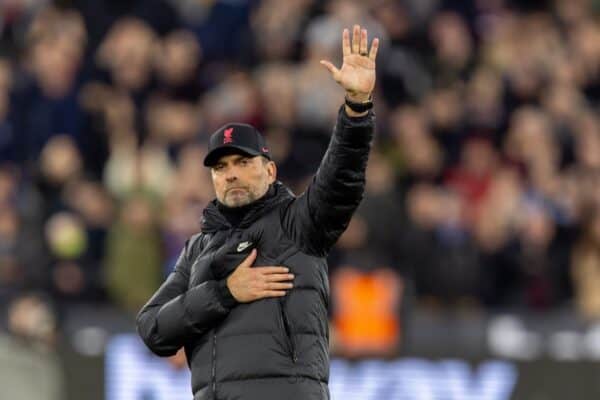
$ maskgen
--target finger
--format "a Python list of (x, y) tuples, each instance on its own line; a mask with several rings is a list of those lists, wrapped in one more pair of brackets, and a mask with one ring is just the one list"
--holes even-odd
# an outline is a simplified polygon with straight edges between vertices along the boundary
[(360, 38), (360, 26), (358, 25), (354, 25), (353, 31), (352, 44), (352, 53), (355, 54), (359, 52)]
[(270, 283), (268, 284), (266, 289), (271, 290), (288, 290), (293, 288), (293, 284), (291, 283), (286, 283), (277, 282), (273, 283)]
[(351, 54), (350, 39), (349, 30), (344, 28), (343, 33), (343, 40), (342, 42), (343, 56), (347, 56)]
[(375, 61), (379, 45), (379, 39), (377, 38), (375, 38), (372, 43), (369, 55), (369, 58), (374, 61)]
[(325, 66), (330, 72), (335, 80), (337, 81), (340, 73), (339, 69), (338, 69), (330, 62), (325, 60), (321, 60), (320, 63), (320, 64)]
[(360, 43), (360, 54), (365, 56), (368, 52), (368, 41), (367, 30), (362, 28), (361, 32)]
[(293, 280), (295, 275), (291, 274), (271, 274), (265, 276), (265, 281), (268, 282), (277, 282)]
[(256, 258), (257, 254), (257, 250), (256, 249), (252, 249), (252, 251), (250, 253), (242, 262), (238, 267), (239, 268), (250, 268), (254, 262)]
[(285, 296), (286, 292), (287, 291), (275, 290), (267, 290), (263, 291), (259, 294), (259, 298), (274, 297), (280, 297)]
[(260, 273), (263, 274), (286, 274), (289, 272), (289, 268), (280, 266), (262, 266), (260, 267), (256, 267), (255, 270)]

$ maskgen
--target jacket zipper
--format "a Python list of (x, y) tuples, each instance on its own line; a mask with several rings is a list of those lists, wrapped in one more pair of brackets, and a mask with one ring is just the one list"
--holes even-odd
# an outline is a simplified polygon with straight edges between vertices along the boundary
[[(213, 397), (216, 400), (216, 364), (217, 360), (216, 356), (217, 334), (217, 328), (213, 329), (212, 342), (212, 357), (211, 380), (211, 385)], [(224, 243), (225, 243), (237, 232), (237, 228), (231, 228), (228, 233)]]
[(216, 399), (216, 343), (217, 341), (216, 330), (213, 330), (213, 334), (212, 353), (212, 372), (211, 370), (212, 378), (211, 376), (212, 383), (212, 387), (213, 399)]
[(288, 317), (283, 303), (283, 298), (278, 303), (280, 311), (280, 315), (283, 328), (284, 334), (288, 347), (289, 352), (293, 362), (296, 363), (298, 359), (296, 348), (290, 321)]

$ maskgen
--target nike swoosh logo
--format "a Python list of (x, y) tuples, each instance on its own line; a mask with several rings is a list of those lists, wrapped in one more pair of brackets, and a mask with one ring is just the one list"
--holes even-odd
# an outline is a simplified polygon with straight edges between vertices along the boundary
[(252, 242), (248, 241), (244, 241), (246, 242), (240, 242), (237, 248), (237, 252), (240, 252), (244, 250), (250, 246), (251, 244), (252, 246)]

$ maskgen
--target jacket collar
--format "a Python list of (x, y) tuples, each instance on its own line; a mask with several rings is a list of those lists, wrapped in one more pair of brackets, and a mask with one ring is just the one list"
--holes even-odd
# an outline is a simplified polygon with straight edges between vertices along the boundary
[[(252, 203), (242, 220), (238, 228), (246, 228), (265, 214), (284, 202), (294, 198), (293, 192), (278, 180), (272, 184), (270, 189), (265, 196)], [(207, 233), (212, 233), (216, 231), (230, 229), (231, 225), (219, 210), (216, 199), (213, 199), (203, 211), (203, 215), (201, 221), (202, 232)]]

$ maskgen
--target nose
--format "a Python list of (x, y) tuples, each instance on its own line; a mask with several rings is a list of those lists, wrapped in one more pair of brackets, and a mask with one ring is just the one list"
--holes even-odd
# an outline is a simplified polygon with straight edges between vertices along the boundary
[(237, 180), (237, 174), (232, 170), (234, 169), (229, 169), (229, 171), (227, 171), (227, 174), (225, 178), (227, 182), (231, 183)]

